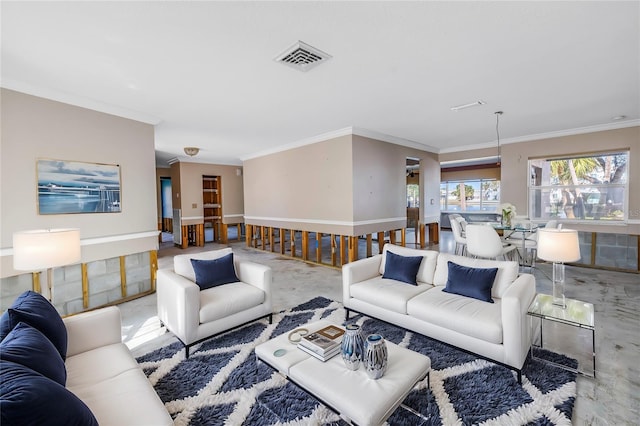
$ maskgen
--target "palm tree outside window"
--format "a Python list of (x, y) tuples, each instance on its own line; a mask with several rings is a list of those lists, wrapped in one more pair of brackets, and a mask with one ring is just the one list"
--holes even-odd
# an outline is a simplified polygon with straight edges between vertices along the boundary
[(611, 222), (627, 220), (628, 163), (629, 151), (588, 154), (568, 157), (533, 159), (529, 160), (530, 179), (529, 184), (529, 216), (534, 220), (562, 219), (569, 221), (594, 221)]

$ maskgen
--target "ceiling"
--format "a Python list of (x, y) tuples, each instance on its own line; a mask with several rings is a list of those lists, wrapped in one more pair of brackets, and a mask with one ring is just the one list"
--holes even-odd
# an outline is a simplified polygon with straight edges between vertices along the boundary
[[(166, 165), (169, 159), (191, 160), (182, 152), (185, 146), (198, 146), (201, 152), (190, 161), (240, 165), (245, 159), (352, 131), (434, 152), (450, 152), (496, 145), (496, 110), (505, 111), (500, 120), (501, 143), (635, 125), (640, 124), (640, 1), (562, 2), (184, 2), (1, 2), (2, 45), (1, 86), (154, 124), (157, 164)], [(273, 59), (299, 40), (331, 55), (331, 59), (304, 73), (279, 63)], [(450, 107), (482, 100), (484, 105), (453, 112)]]

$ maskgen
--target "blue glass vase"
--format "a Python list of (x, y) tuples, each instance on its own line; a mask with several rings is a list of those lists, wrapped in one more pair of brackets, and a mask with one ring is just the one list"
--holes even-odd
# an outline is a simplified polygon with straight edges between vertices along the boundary
[(346, 330), (341, 343), (341, 354), (347, 368), (351, 370), (357, 370), (364, 355), (364, 337), (359, 325), (351, 324), (345, 327)]
[(372, 379), (378, 379), (383, 376), (387, 368), (388, 353), (386, 344), (382, 336), (378, 334), (372, 334), (367, 337), (367, 344), (364, 359), (363, 360), (367, 374)]

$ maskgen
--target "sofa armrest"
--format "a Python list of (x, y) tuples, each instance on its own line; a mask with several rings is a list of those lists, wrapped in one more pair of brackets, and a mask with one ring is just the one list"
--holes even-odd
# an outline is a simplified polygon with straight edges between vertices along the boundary
[(503, 342), (505, 350), (505, 363), (514, 367), (521, 368), (531, 345), (531, 328), (527, 314), (528, 308), (536, 295), (536, 288), (535, 277), (530, 274), (521, 274), (504, 293), (502, 300), (502, 312)]
[(122, 342), (122, 334), (120, 310), (114, 306), (104, 308), (82, 313), (63, 318), (63, 321), (67, 330), (68, 340), (67, 356), (71, 356), (107, 345), (114, 344)]
[(172, 269), (162, 269), (157, 271), (157, 283), (156, 287), (158, 316), (161, 322), (185, 344), (193, 343), (196, 338), (196, 331), (199, 324), (200, 298), (200, 289), (197, 284), (182, 276), (177, 274)]
[(379, 276), (380, 274), (379, 270), (382, 258), (383, 255), (379, 254), (374, 256), (345, 264), (342, 268), (343, 294), (343, 303), (347, 304), (350, 298), (350, 285), (360, 282)]
[(272, 269), (265, 265), (241, 259), (235, 259), (235, 267), (237, 275), (241, 282), (251, 285), (261, 290), (265, 293), (265, 299), (264, 303), (271, 308)]

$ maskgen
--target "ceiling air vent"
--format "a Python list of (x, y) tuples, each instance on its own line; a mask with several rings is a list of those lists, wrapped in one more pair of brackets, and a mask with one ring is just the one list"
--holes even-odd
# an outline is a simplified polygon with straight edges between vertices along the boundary
[(275, 61), (304, 72), (322, 63), (331, 58), (332, 56), (301, 41), (298, 41), (275, 58)]

